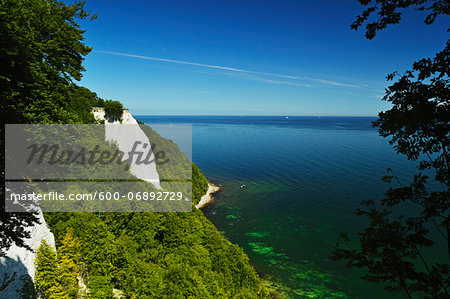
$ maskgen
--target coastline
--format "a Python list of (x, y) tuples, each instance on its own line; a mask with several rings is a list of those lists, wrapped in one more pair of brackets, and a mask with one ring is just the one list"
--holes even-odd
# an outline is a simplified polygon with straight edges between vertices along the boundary
[(199, 202), (195, 207), (198, 209), (200, 209), (202, 208), (211, 202), (213, 198), (212, 195), (213, 194), (221, 190), (221, 188), (209, 182), (208, 183), (208, 189), (205, 195), (202, 196), (200, 201)]

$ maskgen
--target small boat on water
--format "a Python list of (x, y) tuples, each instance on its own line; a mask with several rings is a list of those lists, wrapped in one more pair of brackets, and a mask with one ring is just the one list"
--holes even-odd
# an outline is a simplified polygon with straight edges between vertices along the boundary
[(240, 187), (240, 189), (244, 189), (246, 187), (245, 184), (242, 184)]

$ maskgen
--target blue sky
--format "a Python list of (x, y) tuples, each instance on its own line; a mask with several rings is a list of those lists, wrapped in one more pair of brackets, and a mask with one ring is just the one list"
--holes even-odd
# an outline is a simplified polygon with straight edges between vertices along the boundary
[(385, 75), (396, 70), (401, 72), (411, 67), (412, 62), (423, 57), (429, 57), (442, 48), (448, 36), (443, 18), (431, 26), (424, 26), (422, 14), (409, 11), (401, 23), (383, 31), (372, 41), (365, 40), (363, 31), (350, 30), (350, 25), (363, 9), (356, 0), (336, 1), (245, 1), (114, 1), (88, 0), (86, 8), (98, 13), (98, 19), (90, 22), (82, 22), (82, 28), (86, 29), (86, 43), (94, 49), (85, 60), (86, 71), (80, 84), (96, 92), (102, 98), (119, 100), (136, 115), (336, 115), (373, 116), (390, 106), (381, 100), (386, 83)]

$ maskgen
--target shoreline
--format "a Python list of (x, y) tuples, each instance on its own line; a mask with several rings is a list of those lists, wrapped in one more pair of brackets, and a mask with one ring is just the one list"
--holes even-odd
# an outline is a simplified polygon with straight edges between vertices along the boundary
[(213, 194), (221, 190), (221, 188), (209, 182), (208, 183), (208, 189), (205, 195), (202, 196), (200, 201), (199, 202), (195, 207), (198, 209), (200, 209), (204, 207), (208, 204), (213, 200), (213, 198), (212, 194)]

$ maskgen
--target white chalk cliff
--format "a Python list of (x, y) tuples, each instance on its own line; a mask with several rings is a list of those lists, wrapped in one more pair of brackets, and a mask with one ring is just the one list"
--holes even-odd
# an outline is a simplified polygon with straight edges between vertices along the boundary
[(24, 248), (18, 247), (13, 244), (6, 253), (7, 258), (0, 258), (0, 282), (2, 282), (3, 286), (7, 285), (0, 293), (0, 298), (20, 298), (19, 295), (24, 283), (25, 279), (32, 279), (34, 282), (36, 250), (40, 245), (42, 240), (44, 240), (53, 247), (55, 247), (55, 240), (53, 235), (45, 222), (42, 212), (39, 212), (38, 216), (40, 223), (26, 229), (31, 233), (31, 237), (24, 242), (34, 250), (30, 251)]
[[(91, 110), (96, 120), (105, 120), (105, 130), (106, 140), (115, 142), (117, 145), (120, 151), (124, 152), (123, 160), (128, 160), (128, 152), (132, 151), (136, 143), (136, 150), (143, 152), (143, 159), (148, 157), (148, 161), (154, 160), (154, 155), (151, 149), (151, 142), (142, 130), (137, 122), (126, 108), (124, 109), (121, 121), (118, 119), (113, 120), (105, 118), (105, 110), (101, 107), (95, 107)], [(130, 172), (139, 179), (141, 179), (151, 183), (159, 189), (161, 189), (159, 175), (157, 171), (155, 163), (147, 164), (136, 164), (137, 156), (133, 156), (130, 166)]]

